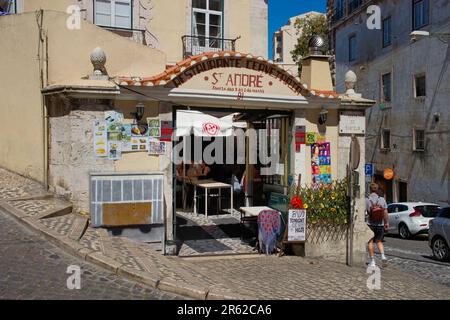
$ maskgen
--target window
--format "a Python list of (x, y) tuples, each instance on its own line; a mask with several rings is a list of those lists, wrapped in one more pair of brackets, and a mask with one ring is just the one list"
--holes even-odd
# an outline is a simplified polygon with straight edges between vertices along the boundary
[(94, 3), (95, 20), (95, 24), (100, 26), (120, 28), (131, 29), (132, 27), (132, 0), (95, 0)]
[(336, 5), (336, 19), (339, 20), (343, 17), (344, 17), (345, 11), (345, 1), (343, 0), (337, 0)]
[(392, 78), (391, 73), (387, 73), (382, 75), (382, 101), (387, 102), (391, 102), (392, 96)]
[(415, 96), (416, 98), (421, 97), (425, 97), (426, 95), (426, 76), (424, 75), (417, 75), (416, 74), (414, 83), (415, 91)]
[(349, 61), (355, 61), (357, 58), (357, 46), (356, 35), (353, 35), (349, 37)]
[(391, 45), (392, 41), (391, 32), (392, 34), (391, 23), (391, 17), (389, 17), (383, 20), (383, 27), (382, 25), (383, 31), (382, 29), (383, 40), (382, 38), (383, 48), (384, 48)]
[(381, 149), (384, 150), (389, 150), (390, 148), (390, 130), (388, 129), (382, 129), (381, 138)]
[(415, 129), (413, 131), (413, 150), (416, 151), (424, 151), (425, 149), (425, 130)]
[(222, 30), (223, 12), (222, 0), (193, 0), (192, 5), (193, 9), (192, 22), (192, 35), (196, 37), (194, 46), (204, 48), (200, 52), (209, 51), (218, 51), (221, 49), (222, 43), (221, 39), (223, 38)]
[(4, 15), (17, 13), (16, 8), (16, 0), (0, 0), (0, 15)]
[(419, 29), (429, 24), (429, 0), (413, 0), (413, 28), (414, 30)]
[(450, 208), (443, 208), (443, 210), (442, 208), (438, 214), (438, 217), (443, 218), (445, 218), (450, 219)]

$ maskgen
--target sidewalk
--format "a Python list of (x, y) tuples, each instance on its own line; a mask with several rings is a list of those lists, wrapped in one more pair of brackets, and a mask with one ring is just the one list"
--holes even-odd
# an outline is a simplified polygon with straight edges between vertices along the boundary
[(169, 257), (164, 256), (147, 245), (136, 243), (125, 238), (111, 238), (104, 229), (85, 228), (87, 224), (87, 218), (73, 213), (71, 204), (46, 193), (39, 184), (0, 168), (0, 206), (18, 220), (41, 233), (48, 240), (56, 244), (66, 251), (105, 268), (112, 272), (164, 291), (183, 295), (196, 299), (393, 299), (450, 299), (450, 288), (421, 279), (416, 276), (388, 268), (381, 271), (381, 290), (372, 291), (367, 288), (366, 283), (369, 276), (364, 268), (350, 268), (344, 265), (321, 260), (287, 256), (283, 257), (256, 255), (214, 258), (208, 257), (191, 258)]

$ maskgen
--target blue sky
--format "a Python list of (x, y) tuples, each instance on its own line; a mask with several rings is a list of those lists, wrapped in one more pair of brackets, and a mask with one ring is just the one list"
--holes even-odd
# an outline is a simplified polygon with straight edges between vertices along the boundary
[(290, 17), (294, 16), (310, 11), (326, 12), (326, 0), (269, 0), (268, 4), (269, 8), (269, 31), (268, 35), (269, 43), (269, 58), (272, 58), (272, 34), (282, 26), (286, 24)]

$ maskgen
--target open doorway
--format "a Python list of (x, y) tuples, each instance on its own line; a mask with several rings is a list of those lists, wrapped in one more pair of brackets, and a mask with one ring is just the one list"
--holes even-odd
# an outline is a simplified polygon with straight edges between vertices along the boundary
[[(246, 206), (260, 206), (267, 205), (268, 193), (272, 188), (287, 189), (289, 168), (291, 113), (285, 112), (262, 110), (209, 109), (203, 108), (189, 111), (183, 110), (176, 115), (175, 127), (178, 135), (177, 143), (183, 146), (179, 148), (174, 148), (174, 153), (179, 152), (178, 161), (175, 166), (176, 218), (176, 236), (179, 256), (238, 254), (256, 253), (254, 246), (242, 240), (243, 234), (240, 208)], [(189, 114), (188, 120), (183, 120), (183, 114)], [(217, 134), (210, 137), (212, 131)]]

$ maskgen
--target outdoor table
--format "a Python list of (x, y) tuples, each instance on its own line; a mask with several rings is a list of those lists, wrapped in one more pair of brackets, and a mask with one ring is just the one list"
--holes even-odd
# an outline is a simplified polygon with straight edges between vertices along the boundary
[[(208, 190), (219, 189), (219, 199), (221, 198), (221, 189), (230, 189), (231, 193), (231, 213), (233, 208), (233, 186), (230, 184), (223, 183), (212, 180), (190, 179), (188, 182), (194, 186), (194, 204), (193, 206), (194, 214), (198, 214), (197, 211), (197, 188), (201, 188), (205, 189), (205, 217), (208, 218)], [(219, 200), (219, 206), (219, 210), (221, 210), (221, 201)]]

